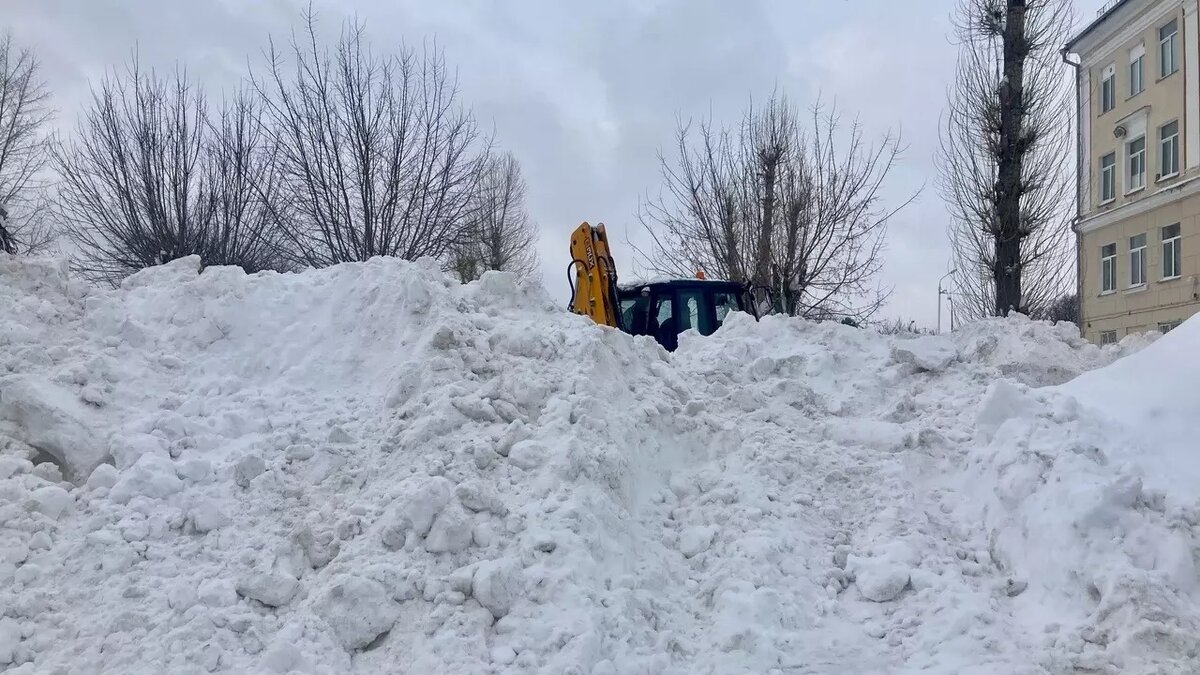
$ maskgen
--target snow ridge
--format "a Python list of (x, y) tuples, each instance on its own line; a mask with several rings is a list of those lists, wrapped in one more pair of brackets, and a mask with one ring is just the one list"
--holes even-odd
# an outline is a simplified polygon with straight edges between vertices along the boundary
[(1111, 461), (1117, 423), (1078, 403), (1069, 386), (1082, 373), (1156, 351), (1148, 339), (1102, 349), (1082, 342), (1073, 328), (1015, 319), (985, 322), (944, 337), (888, 338), (847, 326), (736, 315), (713, 337), (685, 334), (675, 354), (561, 311), (543, 292), (497, 272), (460, 287), (428, 261), (375, 260), (286, 275), (207, 267), (188, 257), (132, 276), (120, 289), (101, 291), (74, 284), (59, 261), (0, 257), (0, 301), (14, 310), (0, 332), (0, 668), (13, 672), (94, 672), (829, 673), (926, 672), (952, 673), (1187, 672), (1197, 667), (1194, 550), (1200, 550), (1198, 497), (1152, 486), (1153, 469)]

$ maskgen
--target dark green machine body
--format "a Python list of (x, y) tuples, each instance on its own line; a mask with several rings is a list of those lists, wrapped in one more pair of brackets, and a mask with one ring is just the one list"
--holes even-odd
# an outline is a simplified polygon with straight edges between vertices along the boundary
[(736, 282), (699, 279), (678, 279), (623, 286), (618, 289), (620, 329), (630, 334), (651, 336), (668, 351), (674, 351), (678, 345), (678, 335), (686, 330), (695, 329), (702, 335), (710, 335), (718, 329), (730, 311), (742, 311), (757, 317), (747, 286)]

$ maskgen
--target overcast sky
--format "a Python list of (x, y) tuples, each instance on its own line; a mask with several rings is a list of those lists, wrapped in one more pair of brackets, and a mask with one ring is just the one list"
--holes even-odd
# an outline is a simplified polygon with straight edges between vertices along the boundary
[[(565, 304), (568, 233), (583, 220), (607, 224), (621, 273), (629, 273), (633, 255), (623, 240), (639, 233), (636, 217), (639, 197), (659, 187), (657, 152), (671, 143), (677, 115), (736, 120), (751, 94), (762, 99), (777, 85), (799, 104), (833, 98), (847, 115), (860, 115), (869, 139), (891, 129), (902, 131), (908, 149), (886, 185), (885, 197), (894, 205), (923, 187), (921, 196), (891, 221), (882, 281), (896, 289), (884, 316), (902, 317), (932, 328), (936, 319), (938, 277), (948, 270), (947, 215), (937, 191), (934, 164), (941, 115), (954, 64), (950, 14), (958, 0), (492, 0), (315, 0), (325, 26), (334, 28), (351, 13), (365, 21), (375, 46), (402, 41), (414, 44), (435, 35), (458, 72), (464, 97), (479, 118), (520, 161), (529, 184), (529, 207), (541, 231), (539, 252), (547, 291)], [(11, 27), (17, 40), (38, 50), (65, 128), (105, 69), (126, 60), (136, 46), (145, 65), (170, 69), (180, 62), (214, 90), (238, 83), (249, 59), (257, 63), (268, 34), (282, 39), (298, 22), (302, 0), (0, 0), (0, 26)], [(1103, 0), (1078, 0), (1079, 22), (1091, 21)]]

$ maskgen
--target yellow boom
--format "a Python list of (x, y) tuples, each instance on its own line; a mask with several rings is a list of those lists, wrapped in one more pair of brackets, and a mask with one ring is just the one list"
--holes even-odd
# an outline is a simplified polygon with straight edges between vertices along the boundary
[(590, 316), (596, 323), (619, 328), (620, 317), (617, 296), (617, 276), (614, 261), (610, 252), (604, 226), (601, 222), (594, 227), (584, 221), (572, 234), (570, 248), (572, 259), (570, 267), (574, 272), (575, 281), (571, 309), (575, 313)]

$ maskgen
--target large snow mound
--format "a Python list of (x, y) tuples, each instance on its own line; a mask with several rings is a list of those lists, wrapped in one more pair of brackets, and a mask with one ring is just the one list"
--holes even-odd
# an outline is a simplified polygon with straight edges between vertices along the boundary
[(185, 259), (136, 274), (115, 290), (95, 290), (72, 281), (59, 260), (0, 258), (0, 552), (0, 670), (15, 672), (878, 673), (1195, 672), (1200, 666), (1195, 565), (1200, 510), (1184, 428), (1198, 402), (1184, 382), (1197, 365), (1195, 321), (1164, 337), (1102, 348), (1083, 342), (1074, 327), (1015, 319), (981, 322), (947, 336), (889, 337), (837, 324), (735, 314), (715, 336), (683, 335), (676, 353), (562, 311), (545, 293), (498, 272), (459, 286), (430, 262), (381, 259), (294, 274), (246, 274)]

